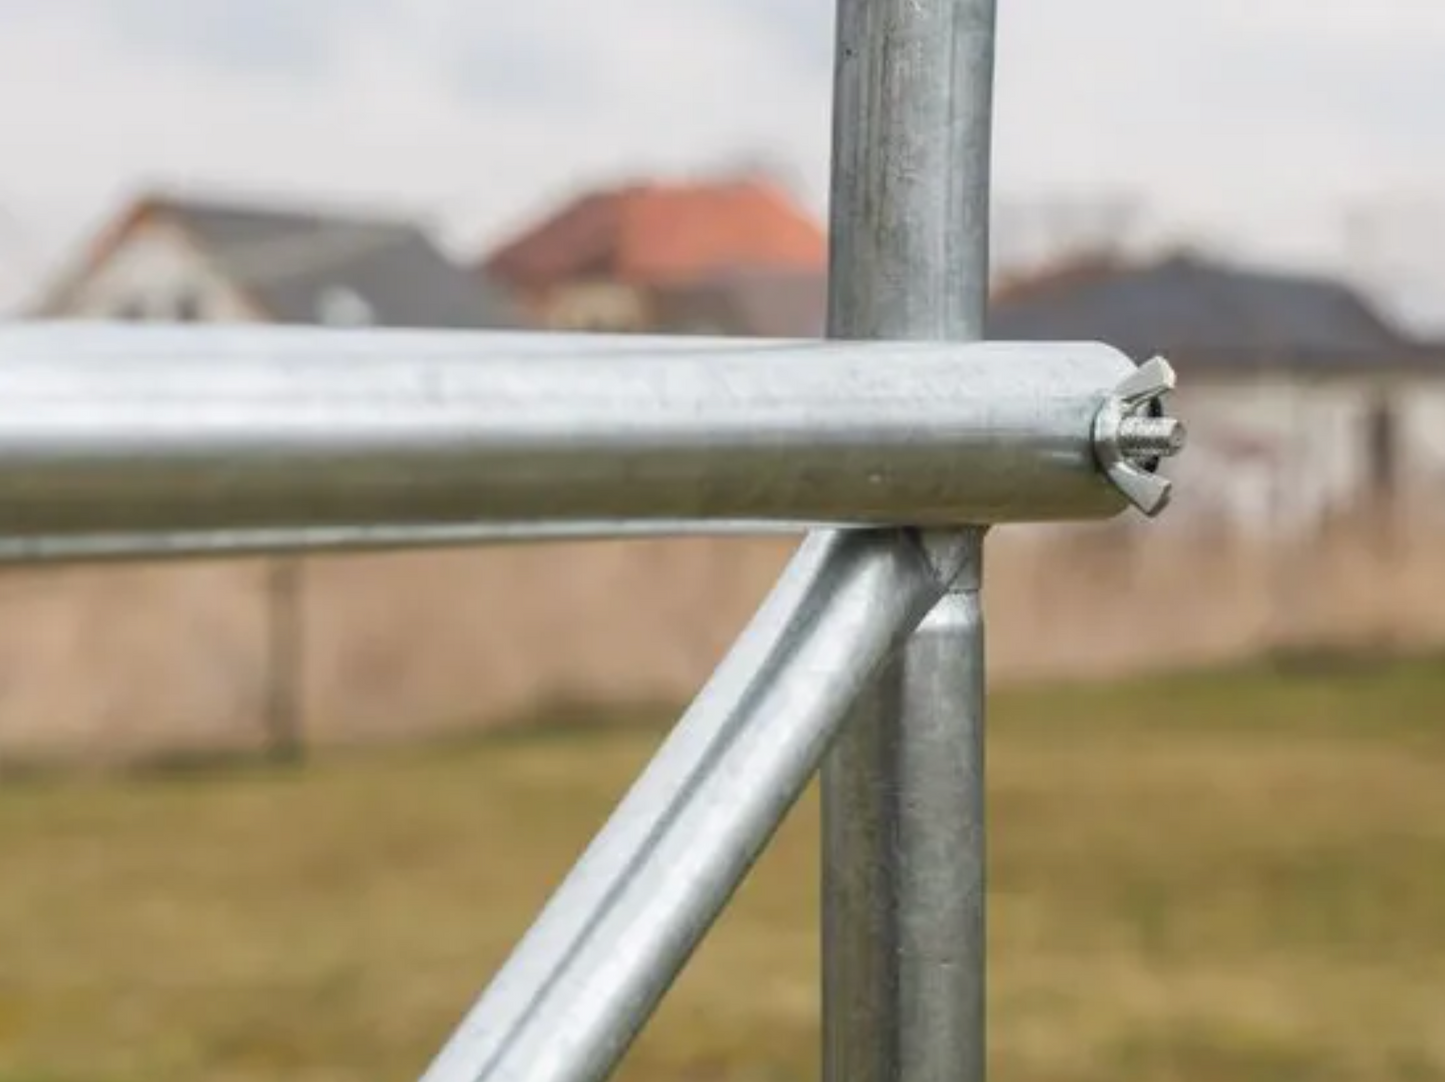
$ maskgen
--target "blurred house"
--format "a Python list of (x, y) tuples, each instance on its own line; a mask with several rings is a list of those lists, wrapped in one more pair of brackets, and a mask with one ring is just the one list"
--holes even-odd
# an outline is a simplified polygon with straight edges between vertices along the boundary
[(808, 338), (824, 336), (827, 305), (827, 271), (741, 267), (707, 275), (681, 283), (654, 287), (649, 294), (652, 329), (667, 333), (730, 334), (770, 338)]
[(730, 179), (711, 183), (643, 183), (584, 195), (528, 228), (485, 258), (480, 271), (508, 287), (531, 314), (547, 327), (576, 330), (697, 332), (751, 335), (815, 335), (821, 333), (826, 285), (826, 239), (821, 226), (777, 186), (762, 179)]
[(178, 322), (258, 322), (395, 327), (476, 328), (518, 325), (518, 314), (503, 293), (447, 257), (420, 227), (410, 222), (311, 211), (153, 196), (136, 201), (102, 231), (72, 270), (52, 287), (33, 314), (43, 318), (121, 319)]
[(988, 334), (997, 339), (1048, 340), (1087, 339), (1109, 342), (1139, 360), (1160, 352), (1181, 374), (1177, 407), (1191, 429), (1189, 451), (1169, 468), (1180, 480), (1178, 505), (1165, 520), (1170, 526), (1197, 527), (1201, 524), (1275, 532), (1314, 527), (1356, 508), (1388, 504), (1407, 490), (1429, 503), (1445, 505), (1445, 357), (1391, 324), (1351, 288), (1323, 277), (1247, 269), (1184, 254), (1135, 265), (1104, 258), (1082, 260), (1025, 280), (1001, 283), (992, 306)]

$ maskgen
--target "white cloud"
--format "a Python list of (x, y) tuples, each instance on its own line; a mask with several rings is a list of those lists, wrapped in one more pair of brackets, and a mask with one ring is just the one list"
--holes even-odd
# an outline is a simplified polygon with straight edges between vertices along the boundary
[[(832, 0), (169, 0), (0, 0), (0, 155), (0, 204), (51, 254), (138, 186), (156, 181), (401, 204), (439, 214), (459, 236), (489, 237), (580, 183), (617, 174), (702, 168), (736, 155), (758, 152), (785, 159), (819, 207), (826, 182)], [(1445, 86), (1445, 4), (1426, 0), (1002, 0), (996, 168), (1000, 193), (1131, 189), (1167, 215), (1275, 250), (1319, 250), (1341, 200), (1398, 186), (1445, 186), (1445, 128), (1436, 114)], [(17, 246), (0, 230), (0, 257)]]
[[(401, 203), (441, 213), (470, 233), (490, 234), (589, 175), (693, 167), (752, 150), (797, 153), (819, 189), (826, 150), (826, 83), (788, 70), (782, 45), (728, 15), (726, 4), (689, 6), (666, 0), (627, 0), (597, 7), (559, 0), (492, 9), (446, 0), (412, 0), (403, 4), (353, 4), (350, 16), (333, 20), (326, 65), (308, 78), (279, 77), (268, 57), (248, 67), (243, 50), (222, 64), (177, 54), (173, 36), (150, 48), (75, 1), (11, 17), (0, 35), (0, 63), (8, 92), (0, 101), (0, 129), (7, 168), (0, 175), (0, 201), (52, 250), (140, 185), (159, 182)], [(500, 93), (497, 78), (515, 85)]]
[[(1439, 122), (1435, 103), (1445, 97), (1445, 26), (1431, 1), (1411, 4), (1398, 0), (1216, 0), (1206, 3), (1147, 3), (1140, 0), (1035, 0), (1007, 8), (1000, 61), (999, 174), (1006, 185), (1089, 184), (1133, 187), (1165, 208), (1263, 241), (1324, 226), (1331, 209), (1350, 196), (1428, 176), (1445, 181), (1445, 126)], [(1370, 26), (1368, 37), (1352, 32)]]

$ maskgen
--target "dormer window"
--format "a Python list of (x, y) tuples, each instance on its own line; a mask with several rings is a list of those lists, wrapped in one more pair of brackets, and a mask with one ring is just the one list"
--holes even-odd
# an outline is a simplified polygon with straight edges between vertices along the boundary
[(316, 317), (318, 322), (324, 325), (342, 327), (367, 326), (375, 323), (375, 313), (371, 304), (355, 290), (340, 286), (327, 288), (318, 296), (316, 304)]

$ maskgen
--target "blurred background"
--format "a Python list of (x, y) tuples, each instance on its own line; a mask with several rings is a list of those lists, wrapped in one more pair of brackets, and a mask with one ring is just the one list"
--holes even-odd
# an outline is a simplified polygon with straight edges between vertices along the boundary
[[(995, 132), (992, 337), (1097, 339), (1175, 363), (1192, 444), (1177, 464), (1178, 499), (1161, 521), (998, 529), (990, 541), (991, 1054), (998, 1076), (1023, 1082), (1445, 1079), (1445, 122), (1445, 8), (1431, 0), (1002, 0)], [(417, 1075), (771, 584), (792, 543), (730, 538), (535, 546), (482, 551), (0, 571), (0, 1082), (343, 1080)], [(6, 317), (818, 336), (825, 311), (831, 0), (289, 0), (0, 0), (0, 304)], [(637, 1082), (781, 1082), (817, 1073), (817, 813), (810, 793), (623, 1069)]]

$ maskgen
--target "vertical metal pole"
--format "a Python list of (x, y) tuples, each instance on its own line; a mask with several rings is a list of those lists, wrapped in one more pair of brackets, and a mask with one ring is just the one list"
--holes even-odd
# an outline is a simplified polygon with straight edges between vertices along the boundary
[[(966, 571), (865, 699), (823, 768), (823, 953), (824, 1075), (826, 1082), (981, 1082), (985, 1075), (984, 664), (980, 584), (983, 531), (970, 530)], [(833, 337), (967, 339), (981, 337), (987, 300), (989, 188), (995, 0), (838, 0), (835, 74), (829, 332)]]

